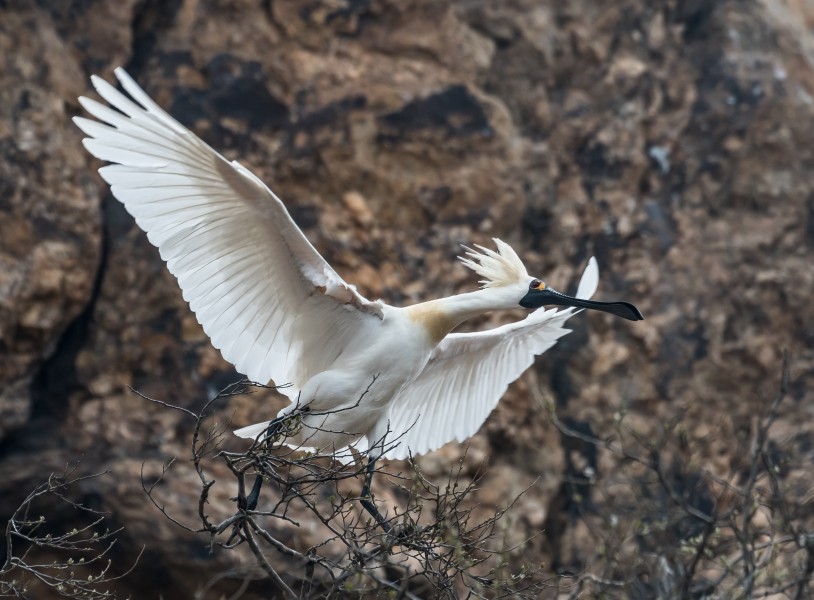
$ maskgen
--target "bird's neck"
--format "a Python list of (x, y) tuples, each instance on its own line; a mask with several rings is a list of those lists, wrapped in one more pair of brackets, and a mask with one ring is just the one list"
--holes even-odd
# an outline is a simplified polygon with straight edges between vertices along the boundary
[(435, 345), (460, 324), (467, 320), (490, 311), (516, 307), (509, 304), (497, 288), (486, 288), (480, 290), (416, 304), (405, 309), (410, 318), (424, 327)]

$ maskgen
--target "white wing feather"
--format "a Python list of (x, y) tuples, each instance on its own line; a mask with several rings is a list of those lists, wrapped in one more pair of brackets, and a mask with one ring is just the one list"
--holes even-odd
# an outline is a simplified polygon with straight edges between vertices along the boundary
[(599, 273), (596, 259), (592, 256), (589, 260), (588, 264), (582, 276), (578, 286), (576, 297), (582, 299), (590, 299), (597, 290), (599, 281)]
[[(414, 381), (406, 386), (390, 406), (388, 439), (398, 440), (398, 444), (383, 455), (388, 458), (397, 459), (434, 450), (453, 440), (462, 441), (475, 434), (497, 404), (509, 385), (533, 364), (535, 356), (543, 353), (570, 331), (564, 328), (565, 321), (579, 311), (570, 308), (563, 310), (537, 310), (523, 320), (483, 332), (450, 334), (436, 347), (424, 369)], [(588, 299), (592, 296), (598, 286), (598, 266), (592, 256), (580, 282), (577, 297)]]
[(110, 184), (113, 195), (125, 205), (178, 280), (184, 296), (216, 348), (243, 374), (256, 381), (294, 384), (282, 391), (293, 398), (308, 378), (325, 369), (341, 351), (349, 337), (368, 320), (381, 318), (381, 305), (365, 299), (339, 277), (302, 234), (277, 196), (249, 171), (235, 161), (231, 163), (160, 108), (120, 67), (114, 72), (130, 99), (101, 78), (91, 78), (97, 91), (115, 110), (89, 98), (79, 98), (84, 108), (99, 121), (76, 117), (74, 121), (89, 137), (82, 142), (94, 157), (117, 164), (101, 167), (100, 174)]

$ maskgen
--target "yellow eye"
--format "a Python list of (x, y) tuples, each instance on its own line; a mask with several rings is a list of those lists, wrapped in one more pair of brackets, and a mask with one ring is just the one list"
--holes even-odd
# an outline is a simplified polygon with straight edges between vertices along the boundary
[(530, 287), (531, 290), (544, 290), (546, 286), (545, 283), (540, 280), (536, 279), (531, 282)]

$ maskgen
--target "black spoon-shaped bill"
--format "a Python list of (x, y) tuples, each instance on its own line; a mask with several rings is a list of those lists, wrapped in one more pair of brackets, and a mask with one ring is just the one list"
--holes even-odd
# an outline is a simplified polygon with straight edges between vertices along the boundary
[(566, 295), (549, 288), (543, 289), (531, 289), (520, 302), (521, 307), (532, 309), (547, 305), (557, 305), (602, 311), (633, 321), (643, 320), (644, 318), (640, 311), (632, 304), (625, 301), (605, 302), (580, 299)]

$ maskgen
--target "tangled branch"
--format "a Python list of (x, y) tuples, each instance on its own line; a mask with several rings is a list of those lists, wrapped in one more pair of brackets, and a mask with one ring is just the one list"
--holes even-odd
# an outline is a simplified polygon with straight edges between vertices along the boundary
[[(111, 575), (111, 555), (120, 529), (111, 530), (105, 527), (107, 514), (71, 500), (71, 490), (84, 481), (104, 476), (107, 472), (77, 475), (78, 464), (67, 468), (62, 475), (51, 474), (46, 482), (36, 487), (22, 502), (8, 520), (5, 532), (4, 560), (0, 572), (0, 596), (28, 598), (44, 587), (50, 588), (51, 592), (67, 598), (79, 598), (91, 600), (114, 598), (115, 594), (110, 587), (111, 583), (126, 576), (135, 566), (123, 573)], [(60, 507), (71, 509), (82, 524), (66, 532), (55, 529), (44, 515), (58, 512)]]
[[(521, 548), (505, 547), (498, 538), (498, 523), (514, 503), (484, 519), (475, 517), (473, 499), (479, 478), (465, 476), (463, 459), (458, 463), (442, 486), (427, 479), (412, 460), (407, 472), (393, 472), (380, 465), (373, 470), (377, 478), (386, 478), (401, 507), (386, 512), (381, 523), (361, 510), (360, 483), (367, 476), (367, 452), (347, 451), (332, 457), (314, 455), (284, 445), (302, 426), (303, 410), (296, 410), (274, 424), (265, 439), (259, 439), (243, 452), (224, 450), (226, 429), (215, 421), (210, 409), (219, 399), (263, 387), (244, 380), (224, 389), (197, 413), (159, 401), (167, 408), (180, 410), (195, 420), (190, 457), (201, 484), (195, 526), (184, 523), (182, 517), (169, 514), (159, 498), (160, 485), (175, 465), (169, 464), (155, 481), (142, 481), (144, 491), (159, 511), (179, 527), (208, 537), (210, 551), (247, 549), (255, 565), (242, 576), (270, 580), (286, 598), (331, 598), (384, 593), (407, 598), (437, 597), (534, 598), (549, 583), (536, 568), (522, 567), (519, 572), (510, 573), (505, 558)], [(236, 489), (234, 513), (217, 520), (210, 515), (210, 496), (214, 485), (226, 485)], [(291, 541), (303, 527), (318, 528), (320, 541), (304, 546)], [(212, 472), (220, 464), (230, 475), (227, 481), (216, 482)], [(221, 573), (209, 585), (223, 578)]]
[[(587, 593), (618, 599), (635, 594), (663, 598), (726, 597), (756, 598), (769, 597), (808, 598), (814, 569), (814, 524), (801, 506), (799, 495), (783, 480), (782, 475), (788, 468), (779, 457), (780, 442), (770, 434), (788, 394), (789, 360), (785, 354), (778, 389), (771, 401), (755, 407), (753, 432), (728, 477), (721, 477), (692, 457), (683, 429), (684, 414), (669, 421), (655, 441), (624, 427), (623, 415), (617, 421), (614, 434), (603, 438), (579, 430), (560, 419), (549, 402), (548, 407), (551, 419), (563, 437), (610, 454), (637, 472), (630, 488), (638, 492), (635, 504), (629, 505), (607, 497), (602, 508), (580, 509), (580, 516), (589, 527), (602, 557), (584, 571), (571, 577), (569, 598), (577, 598)], [(595, 491), (607, 493), (608, 484), (595, 480), (587, 482)]]

